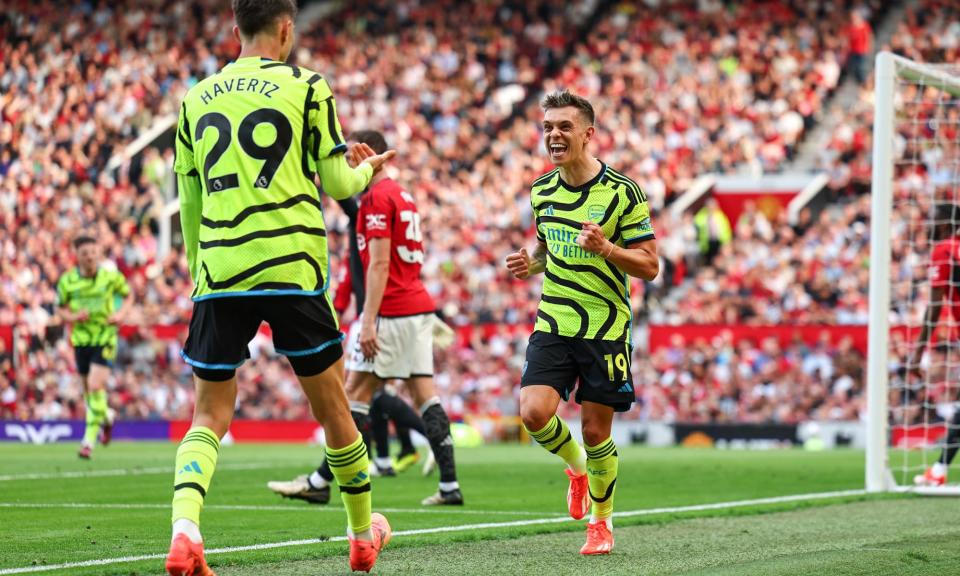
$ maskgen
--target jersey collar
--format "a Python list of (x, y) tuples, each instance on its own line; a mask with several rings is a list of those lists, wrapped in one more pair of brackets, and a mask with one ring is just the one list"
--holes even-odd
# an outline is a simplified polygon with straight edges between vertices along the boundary
[(587, 192), (601, 180), (605, 175), (608, 166), (602, 161), (600, 161), (601, 165), (601, 169), (595, 177), (580, 186), (571, 186), (566, 183), (560, 175), (558, 170), (558, 180), (561, 186), (566, 190), (570, 192)]

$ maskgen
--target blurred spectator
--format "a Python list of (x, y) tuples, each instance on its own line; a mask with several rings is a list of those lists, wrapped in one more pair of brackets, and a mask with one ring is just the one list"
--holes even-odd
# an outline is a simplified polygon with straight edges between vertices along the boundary
[(694, 223), (697, 229), (700, 252), (706, 265), (709, 266), (713, 264), (714, 259), (722, 247), (730, 243), (732, 236), (731, 228), (729, 220), (725, 214), (720, 208), (715, 198), (710, 197), (703, 208), (698, 211), (694, 219)]
[(850, 22), (845, 31), (849, 52), (847, 64), (847, 70), (852, 73), (859, 84), (863, 84), (867, 76), (868, 59), (872, 53), (873, 33), (871, 26), (866, 20), (859, 9), (854, 9), (850, 14)]

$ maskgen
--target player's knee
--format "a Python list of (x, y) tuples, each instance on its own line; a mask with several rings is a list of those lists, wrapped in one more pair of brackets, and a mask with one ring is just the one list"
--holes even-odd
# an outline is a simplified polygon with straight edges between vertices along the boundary
[(531, 402), (521, 403), (520, 415), (525, 428), (530, 431), (538, 431), (547, 426), (554, 413), (542, 406), (537, 405)]
[(584, 443), (589, 446), (596, 446), (603, 442), (610, 437), (611, 432), (610, 428), (605, 426), (601, 423), (588, 420), (583, 420), (581, 429)]

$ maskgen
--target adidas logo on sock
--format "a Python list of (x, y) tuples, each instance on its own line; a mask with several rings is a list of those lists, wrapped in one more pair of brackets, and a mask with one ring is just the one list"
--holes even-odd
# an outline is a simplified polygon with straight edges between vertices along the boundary
[(360, 472), (357, 476), (352, 479), (348, 484), (352, 485), (361, 483), (366, 480), (367, 480), (368, 476), (365, 472)]
[(184, 466), (178, 473), (179, 474), (194, 472), (202, 475), (203, 473), (198, 463), (195, 460), (190, 463)]

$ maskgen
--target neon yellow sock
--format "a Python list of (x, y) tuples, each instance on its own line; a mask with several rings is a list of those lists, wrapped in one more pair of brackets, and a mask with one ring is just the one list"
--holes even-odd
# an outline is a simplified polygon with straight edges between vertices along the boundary
[(544, 448), (562, 458), (572, 470), (579, 474), (584, 474), (586, 470), (586, 456), (583, 448), (577, 440), (573, 438), (568, 426), (559, 416), (554, 415), (545, 427), (538, 431), (528, 431), (533, 438)]
[(92, 447), (96, 444), (100, 430), (102, 424), (106, 418), (107, 410), (107, 398), (105, 390), (97, 390), (85, 394), (86, 412), (86, 425), (83, 440), (84, 444)]
[(596, 520), (604, 520), (612, 516), (615, 488), (618, 470), (618, 453), (612, 437), (593, 447), (586, 447), (589, 490), (592, 503), (592, 514)]
[(371, 487), (368, 472), (369, 464), (366, 446), (362, 440), (362, 436), (358, 435), (357, 439), (351, 444), (343, 448), (335, 449), (327, 447), (326, 452), (327, 461), (334, 476), (340, 488), (341, 497), (348, 517), (348, 523), (352, 532), (358, 534), (366, 531), (370, 528), (372, 507), (371, 496)]
[(172, 520), (187, 519), (199, 526), (200, 513), (217, 464), (220, 442), (218, 437), (210, 428), (196, 426), (191, 428), (180, 443), (177, 453), (175, 466), (173, 508)]

